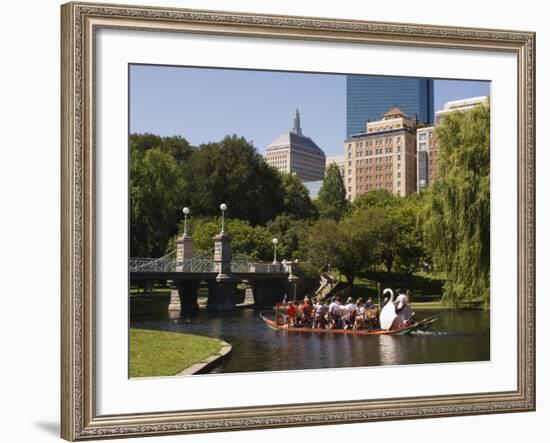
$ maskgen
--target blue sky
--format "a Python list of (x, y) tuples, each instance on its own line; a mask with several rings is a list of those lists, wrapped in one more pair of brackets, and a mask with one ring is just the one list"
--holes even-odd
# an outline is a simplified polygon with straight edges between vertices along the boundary
[[(345, 131), (345, 75), (318, 74), (154, 66), (132, 65), (130, 69), (130, 132), (135, 133), (148, 132), (164, 136), (181, 135), (193, 145), (220, 140), (228, 134), (237, 134), (252, 142), (261, 153), (267, 145), (281, 133), (291, 128), (295, 109), (300, 108), (302, 132), (313, 139), (328, 155), (341, 155)], [(490, 82), (435, 80), (435, 111), (443, 108), (446, 101), (489, 94)]]

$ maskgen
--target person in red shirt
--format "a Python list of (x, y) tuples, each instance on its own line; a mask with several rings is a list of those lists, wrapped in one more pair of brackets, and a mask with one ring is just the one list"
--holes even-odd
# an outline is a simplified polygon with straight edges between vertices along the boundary
[(293, 302), (290, 302), (287, 308), (287, 323), (289, 327), (290, 327), (294, 326), (295, 322), (296, 313), (297, 313), (296, 307)]
[(312, 316), (313, 306), (308, 296), (305, 296), (303, 301), (302, 308), (302, 324), (306, 326), (310, 326), (312, 322)]

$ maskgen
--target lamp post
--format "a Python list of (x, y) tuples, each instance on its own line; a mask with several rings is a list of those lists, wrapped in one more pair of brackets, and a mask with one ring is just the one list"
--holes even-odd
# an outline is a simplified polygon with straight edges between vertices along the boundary
[(227, 204), (223, 203), (220, 205), (220, 209), (222, 212), (222, 219), (221, 230), (221, 234), (225, 233), (224, 232), (224, 216), (225, 212), (227, 209)]
[(182, 211), (184, 215), (184, 231), (183, 235), (186, 236), (187, 236), (188, 232), (187, 231), (187, 217), (190, 212), (190, 211), (188, 207), (184, 207), (182, 210)]
[(272, 242), (274, 246), (274, 257), (273, 264), (277, 264), (277, 247), (278, 239), (273, 237)]

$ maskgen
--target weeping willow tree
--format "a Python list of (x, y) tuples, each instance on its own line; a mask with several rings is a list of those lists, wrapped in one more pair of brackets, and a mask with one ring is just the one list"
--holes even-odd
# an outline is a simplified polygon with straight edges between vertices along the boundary
[(425, 212), (424, 233), (426, 242), (438, 269), (446, 272), (448, 279), (443, 288), (443, 303), (454, 306), (470, 302), (481, 302), (485, 308), (489, 308), (490, 298), (489, 283), (490, 261), (490, 111), (488, 106), (480, 105), (470, 111), (452, 113), (445, 117), (445, 122), (436, 128), (436, 135), (439, 151), (437, 163), (439, 178), (427, 193)]

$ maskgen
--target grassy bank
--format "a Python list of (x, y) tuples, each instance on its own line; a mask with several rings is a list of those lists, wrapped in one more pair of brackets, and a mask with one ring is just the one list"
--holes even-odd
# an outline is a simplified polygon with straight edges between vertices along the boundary
[(414, 310), (431, 309), (453, 309), (443, 305), (440, 301), (430, 302), (423, 302), (413, 301), (412, 304), (412, 308), (414, 312)]
[(221, 341), (213, 338), (186, 334), (135, 329), (130, 329), (130, 377), (168, 376), (177, 374), (188, 367), (218, 352), (222, 346)]

